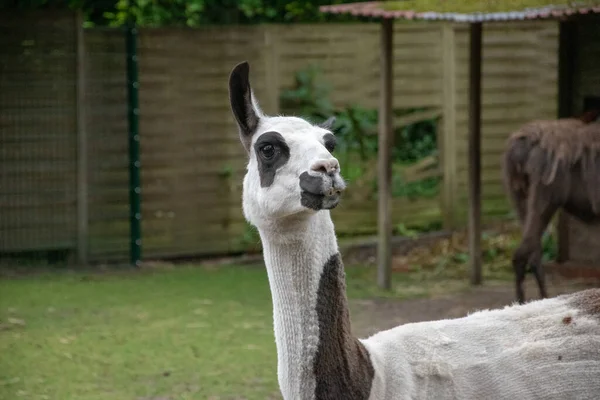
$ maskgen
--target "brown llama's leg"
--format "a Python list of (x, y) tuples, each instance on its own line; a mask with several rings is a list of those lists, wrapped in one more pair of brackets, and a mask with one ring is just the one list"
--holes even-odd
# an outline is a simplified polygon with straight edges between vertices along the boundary
[[(515, 180), (523, 178), (516, 177), (512, 177), (512, 182), (507, 181), (506, 186), (508, 190), (511, 202), (513, 207), (516, 212), (518, 219), (523, 231), (524, 231), (527, 214), (527, 189), (525, 185), (520, 184)], [(515, 275), (515, 286), (517, 301), (523, 305), (525, 296), (524, 293), (523, 284), (526, 273), (527, 262), (522, 262), (518, 259), (513, 258), (513, 263), (512, 263)]]
[(513, 198), (515, 207), (519, 221), (524, 228), (527, 212), (527, 199), (526, 195), (523, 191), (519, 191), (515, 193)]
[(530, 251), (525, 242), (525, 225), (527, 218), (527, 198), (522, 190), (512, 190), (510, 194), (512, 198), (513, 204), (523, 231), (523, 237), (520, 245), (515, 253), (514, 252), (512, 263), (515, 275), (515, 288), (517, 300), (519, 304), (523, 304), (525, 301), (525, 295), (523, 285), (525, 279)]
[(524, 304), (525, 300), (525, 295), (523, 287), (523, 283), (525, 278), (526, 268), (526, 264), (518, 263), (513, 257), (513, 267), (515, 274), (515, 284), (516, 294), (517, 300), (519, 304)]
[(506, 191), (507, 191), (511, 206), (512, 206), (516, 213), (520, 224), (523, 226), (525, 221), (527, 206), (527, 181), (525, 177), (518, 175), (504, 177), (504, 186)]
[(512, 260), (516, 278), (516, 293), (518, 302), (522, 304), (525, 302), (524, 296), (523, 283), (527, 269), (529, 264), (536, 279), (541, 297), (547, 297), (547, 292), (545, 283), (545, 279), (541, 264), (542, 256), (542, 246), (541, 239), (544, 232), (551, 220), (558, 207), (547, 187), (539, 184), (534, 188), (531, 188), (529, 197), (527, 203), (527, 212), (523, 229), (523, 237), (520, 245), (515, 252)]
[(540, 248), (535, 250), (529, 263), (532, 271), (534, 275), (539, 289), (540, 297), (543, 298), (547, 298), (548, 296), (545, 281), (545, 273), (542, 264), (542, 252), (543, 250), (540, 244)]

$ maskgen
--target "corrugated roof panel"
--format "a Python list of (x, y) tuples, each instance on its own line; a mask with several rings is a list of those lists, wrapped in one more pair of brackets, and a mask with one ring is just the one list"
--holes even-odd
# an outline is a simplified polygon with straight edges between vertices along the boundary
[(441, 20), (467, 23), (478, 22), (520, 20), (543, 19), (556, 19), (577, 14), (583, 14), (600, 13), (600, 6), (587, 6), (585, 5), (573, 7), (561, 6), (548, 6), (503, 12), (493, 12), (485, 13), (481, 12), (473, 13), (459, 13), (430, 11), (424, 12), (418, 12), (411, 10), (389, 10), (384, 7), (384, 3), (379, 1), (320, 6), (320, 11), (325, 13), (340, 14), (350, 14), (357, 16), (380, 18), (427, 20)]

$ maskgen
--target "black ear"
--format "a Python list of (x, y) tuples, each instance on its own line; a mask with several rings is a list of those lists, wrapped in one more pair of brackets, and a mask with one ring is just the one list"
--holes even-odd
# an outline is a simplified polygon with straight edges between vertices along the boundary
[(336, 119), (336, 117), (335, 116), (331, 116), (325, 121), (319, 124), (320, 127), (328, 130), (332, 130), (331, 129), (335, 123)]
[(236, 119), (238, 125), (241, 141), (248, 152), (252, 136), (257, 129), (260, 117), (253, 103), (251, 86), (249, 79), (249, 63), (246, 61), (235, 66), (230, 74), (229, 83), (229, 92), (231, 109)]

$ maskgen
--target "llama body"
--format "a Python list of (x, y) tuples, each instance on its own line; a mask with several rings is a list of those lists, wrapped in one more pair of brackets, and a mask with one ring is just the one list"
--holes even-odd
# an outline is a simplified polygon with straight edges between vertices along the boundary
[(230, 99), (233, 112), (239, 127), (240, 137), (249, 157), (243, 192), (243, 206), (245, 218), (259, 229), (273, 302), (273, 318), (278, 360), (278, 379), (281, 392), (286, 400), (489, 399), (596, 399), (600, 391), (600, 290), (591, 290), (502, 310), (479, 312), (464, 318), (404, 325), (374, 335), (367, 339), (358, 339), (352, 335), (346, 296), (344, 270), (329, 210), (336, 206), (345, 187), (337, 161), (331, 154), (336, 144), (327, 122), (319, 127), (299, 118), (263, 116), (253, 97), (248, 77), (249, 67), (246, 62), (233, 69), (230, 79)]
[[(270, 285), (273, 296), (274, 328), (278, 354), (278, 380), (285, 399), (346, 399), (351, 400), (444, 399), (549, 399), (597, 399), (600, 389), (600, 292), (595, 290), (533, 302), (526, 305), (475, 313), (463, 318), (407, 324), (378, 333), (366, 339), (356, 339), (351, 335), (343, 270), (336, 243), (330, 240), (334, 233), (329, 211), (322, 210), (309, 226), (292, 228), (299, 233), (295, 240), (279, 241), (280, 235), (261, 234)], [(357, 346), (357, 342), (364, 347), (366, 353)]]
[(528, 264), (535, 277), (542, 297), (547, 297), (542, 266), (542, 250), (541, 237), (558, 209), (562, 208), (568, 213), (586, 223), (597, 223), (600, 219), (600, 123), (591, 121), (596, 113), (586, 113), (579, 119), (572, 118), (549, 121), (533, 121), (524, 125), (509, 137), (504, 155), (503, 166), (505, 187), (516, 210), (523, 229), (523, 238), (513, 257), (513, 266), (515, 270), (517, 301), (524, 303), (523, 283)]
[(600, 303), (598, 291), (585, 291), (576, 295), (541, 300), (521, 306), (507, 307), (501, 310), (481, 311), (463, 318), (403, 325), (377, 334), (363, 341), (376, 365), (376, 373), (384, 379), (375, 379), (370, 399), (569, 399), (596, 399), (600, 390), (600, 336), (599, 319), (580, 307), (580, 302), (594, 297)]

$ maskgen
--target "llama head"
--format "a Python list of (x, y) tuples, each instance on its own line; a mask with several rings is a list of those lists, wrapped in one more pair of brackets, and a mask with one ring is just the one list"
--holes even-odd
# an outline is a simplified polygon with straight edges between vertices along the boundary
[(263, 114), (254, 98), (249, 79), (249, 63), (243, 62), (234, 67), (230, 75), (229, 84), (230, 105), (238, 125), (240, 139), (248, 155), (247, 171), (243, 183), (243, 208), (246, 219), (255, 226), (267, 226), (284, 218), (290, 217), (307, 218), (320, 211), (335, 208), (346, 185), (340, 174), (340, 167), (337, 159), (331, 155), (335, 147), (335, 138), (330, 129), (335, 119), (331, 118), (319, 125), (312, 124), (302, 118), (281, 116), (270, 117)]

